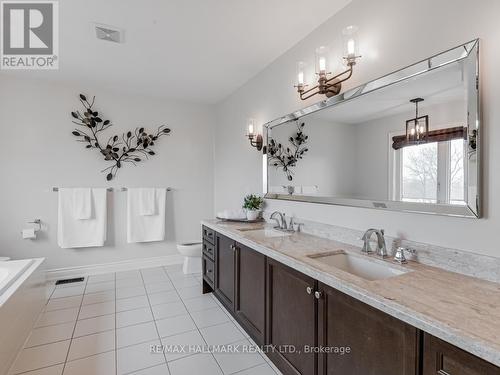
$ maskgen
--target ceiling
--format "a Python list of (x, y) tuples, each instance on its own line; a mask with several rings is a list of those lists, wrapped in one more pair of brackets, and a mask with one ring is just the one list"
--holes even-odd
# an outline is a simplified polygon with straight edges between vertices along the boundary
[(435, 69), (391, 85), (387, 86), (366, 94), (312, 114), (311, 117), (338, 123), (351, 124), (362, 124), (368, 121), (387, 117), (402, 113), (415, 114), (415, 105), (408, 101), (413, 98), (420, 97), (426, 99), (418, 107), (424, 112), (426, 107), (453, 102), (467, 102), (467, 71), (464, 67), (464, 61), (459, 61)]
[[(350, 0), (138, 0), (71, 0), (59, 2), (60, 22), (60, 69), (56, 71), (4, 71), (0, 74), (31, 76), (57, 81), (103, 87), (108, 89), (144, 95), (179, 99), (203, 103), (217, 103), (225, 98), (322, 23), (347, 4)], [(125, 43), (119, 44), (96, 39), (93, 23), (111, 25), (125, 30)]]

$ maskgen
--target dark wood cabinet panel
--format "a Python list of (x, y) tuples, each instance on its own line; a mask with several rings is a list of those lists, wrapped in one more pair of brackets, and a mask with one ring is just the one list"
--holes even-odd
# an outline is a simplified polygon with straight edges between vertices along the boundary
[(202, 268), (203, 278), (210, 286), (213, 290), (214, 286), (215, 268), (214, 263), (212, 260), (205, 256), (203, 256), (202, 259)]
[(204, 240), (202, 245), (203, 255), (208, 257), (209, 258), (213, 261), (215, 260), (215, 249), (214, 245), (205, 240)]
[(221, 302), (225, 305), (228, 310), (233, 311), (234, 309), (235, 293), (235, 272), (236, 250), (235, 241), (216, 232), (215, 237), (215, 293)]
[(319, 347), (326, 348), (350, 348), (350, 353), (341, 354), (341, 352), (324, 354), (319, 353), (319, 374), (324, 375), (340, 374), (345, 375), (418, 375), (418, 333), (417, 329), (407, 324), (326, 285), (320, 284), (319, 289), (321, 294), (318, 305), (319, 313), (318, 337)]
[(213, 230), (205, 226), (202, 226), (202, 235), (203, 239), (213, 244), (215, 244), (215, 238), (216, 232)]
[(423, 375), (500, 375), (500, 369), (492, 364), (481, 359), (454, 346), (431, 335), (424, 333), (424, 358)]
[[(267, 274), (267, 312), (266, 316), (267, 330), (266, 344), (272, 344), (276, 349), (267, 353), (275, 364), (285, 375), (292, 374), (310, 375), (316, 373), (317, 365), (317, 355), (313, 353), (304, 353), (305, 346), (315, 347), (317, 340), (317, 304), (314, 296), (315, 280), (273, 260), (268, 259)], [(310, 295), (307, 291), (308, 287), (313, 291)], [(292, 348), (296, 349), (294, 353)]]
[(236, 293), (235, 310), (236, 318), (254, 340), (260, 345), (264, 344), (265, 324), (265, 294), (266, 280), (265, 276), (266, 268), (266, 256), (241, 244), (237, 243), (236, 272)]

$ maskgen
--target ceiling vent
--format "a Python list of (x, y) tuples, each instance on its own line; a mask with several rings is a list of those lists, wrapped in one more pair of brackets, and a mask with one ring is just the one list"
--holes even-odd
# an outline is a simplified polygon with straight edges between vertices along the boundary
[(95, 28), (96, 36), (98, 39), (117, 43), (123, 43), (123, 30), (120, 29), (112, 26), (95, 24)]

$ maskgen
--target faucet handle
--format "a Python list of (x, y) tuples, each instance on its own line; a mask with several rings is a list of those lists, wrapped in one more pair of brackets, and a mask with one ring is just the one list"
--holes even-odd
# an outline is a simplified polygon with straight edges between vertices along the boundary
[(407, 260), (405, 256), (405, 251), (406, 251), (411, 254), (416, 254), (416, 250), (414, 249), (408, 248), (401, 246), (399, 246), (396, 250), (394, 258), (395, 261), (401, 264), (406, 264), (407, 262)]

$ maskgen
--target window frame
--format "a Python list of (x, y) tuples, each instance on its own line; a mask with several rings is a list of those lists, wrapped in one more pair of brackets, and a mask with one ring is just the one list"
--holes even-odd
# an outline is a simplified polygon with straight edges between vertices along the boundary
[[(450, 203), (451, 183), (450, 165), (451, 157), (451, 141), (437, 142), (437, 179), (436, 204), (444, 204), (461, 206), (462, 205), (467, 205), (467, 183), (466, 185), (468, 169), (464, 160), (464, 191), (463, 204)], [(405, 147), (395, 150), (392, 146), (392, 141), (394, 136), (401, 136), (403, 133), (399, 130), (397, 131), (389, 132), (388, 136), (389, 152), (388, 196), (388, 200), (404, 202), (412, 202), (403, 200), (401, 195), (402, 181), (402, 171), (403, 167), (402, 160), (402, 151)], [(467, 151), (466, 142), (464, 142), (464, 158), (468, 158)], [(436, 129), (457, 126), (453, 125), (441, 126)], [(444, 184), (445, 188), (441, 188)]]

